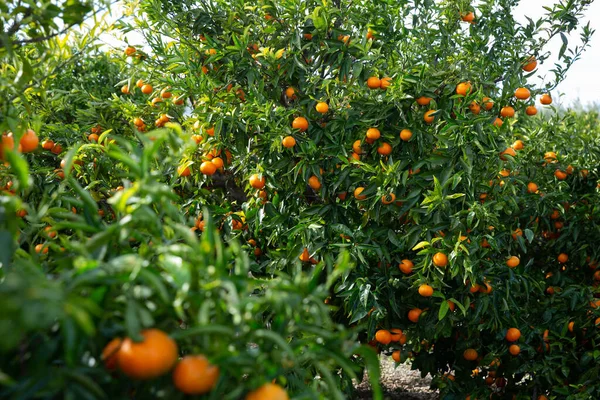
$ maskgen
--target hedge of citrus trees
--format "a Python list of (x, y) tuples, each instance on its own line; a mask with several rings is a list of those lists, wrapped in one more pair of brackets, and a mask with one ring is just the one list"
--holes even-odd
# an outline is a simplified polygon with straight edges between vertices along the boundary
[[(541, 20), (520, 25), (511, 13), (517, 1), (502, 0), (442, 2), (240, 1), (142, 1), (126, 4), (126, 17), (116, 24), (122, 32), (137, 31), (148, 45), (129, 45), (107, 52), (83, 35), (68, 43), (49, 37), (32, 44), (16, 39), (3, 54), (3, 87), (14, 94), (3, 100), (2, 145), (5, 168), (1, 171), (0, 244), (5, 250), (0, 257), (3, 355), (0, 371), (10, 398), (63, 394), (80, 398), (169, 397), (197, 394), (216, 399), (344, 398), (352, 395), (352, 379), (362, 377), (362, 365), (369, 365), (374, 384), (378, 374), (373, 349), (433, 377), (444, 398), (597, 398), (600, 350), (599, 190), (600, 132), (597, 114), (555, 113), (552, 92), (588, 45), (592, 30), (578, 24), (589, 1), (558, 1)], [(553, 56), (557, 62), (542, 86), (532, 84), (538, 65)], [(35, 72), (23, 62), (43, 47), (52, 55)], [(558, 56), (544, 51), (551, 38), (563, 39)]]

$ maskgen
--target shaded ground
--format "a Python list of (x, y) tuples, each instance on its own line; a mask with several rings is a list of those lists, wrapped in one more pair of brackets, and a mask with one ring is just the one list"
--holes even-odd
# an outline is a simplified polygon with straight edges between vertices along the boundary
[[(412, 371), (409, 364), (400, 364), (396, 369), (390, 357), (383, 357), (380, 359), (381, 371), (381, 384), (384, 391), (384, 398), (388, 400), (437, 400), (439, 397), (437, 392), (429, 389), (431, 379), (429, 377), (421, 378), (419, 371)], [(357, 386), (357, 399), (365, 400), (373, 398), (368, 380), (365, 376), (362, 383)]]

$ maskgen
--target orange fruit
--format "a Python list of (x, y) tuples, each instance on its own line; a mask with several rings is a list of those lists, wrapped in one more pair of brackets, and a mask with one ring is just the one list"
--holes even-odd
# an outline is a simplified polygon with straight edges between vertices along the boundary
[(407, 129), (403, 129), (400, 133), (400, 136), (401, 140), (405, 141), (409, 141), (412, 137), (412, 135), (413, 135), (411, 131)]
[(515, 93), (515, 97), (520, 100), (525, 100), (529, 98), (530, 96), (530, 91), (526, 88), (521, 87), (521, 88), (516, 89)]
[(372, 29), (368, 29), (368, 31), (366, 35), (367, 40), (373, 40), (375, 37), (373, 31), (370, 30)]
[(557, 158), (557, 154), (555, 152), (549, 151), (551, 152), (545, 152), (544, 157), (545, 161), (549, 163), (551, 163), (555, 162)]
[(522, 140), (517, 140), (510, 146), (515, 150), (522, 150), (524, 148), (524, 144)]
[(135, 119), (134, 117), (133, 124), (136, 126), (140, 126), (144, 125), (144, 121), (141, 118), (137, 117)]
[(418, 322), (419, 318), (423, 311), (421, 309), (417, 308), (412, 308), (408, 313), (408, 318), (411, 322), (415, 323)]
[(549, 105), (552, 103), (552, 99), (550, 95), (550, 94), (545, 93), (547, 94), (543, 94), (540, 99), (540, 103), (544, 105)]
[(572, 165), (568, 165), (565, 171), (568, 175), (569, 175), (573, 174), (574, 170), (574, 167)]
[(313, 35), (309, 33), (304, 33), (306, 34), (303, 34), (304, 39), (308, 40), (312, 40), (313, 36)]
[(265, 186), (266, 181), (264, 176), (260, 177), (259, 176), (258, 174), (254, 174), (249, 178), (249, 182), (252, 187), (256, 189), (263, 189)]
[(245, 400), (289, 400), (289, 397), (287, 393), (283, 388), (276, 384), (272, 383), (266, 383), (257, 389), (251, 392), (246, 396)]
[(297, 129), (303, 132), (307, 130), (309, 126), (309, 124), (306, 118), (302, 117), (297, 117), (293, 120), (292, 125), (292, 129)]
[(563, 180), (567, 178), (567, 174), (564, 172), (560, 170), (556, 170), (554, 173), (554, 176), (559, 180)]
[[(51, 150), (54, 145), (54, 143), (53, 141), (48, 139), (49, 140), (44, 140), (42, 143), (42, 148), (46, 150)], [(90, 137), (91, 136), (96, 134), (90, 134), (88, 137), (89, 140), (91, 140)], [(96, 136), (96, 142), (97, 140), (97, 134)]]
[(407, 259), (405, 259), (399, 264), (399, 268), (403, 274), (408, 274), (412, 273), (412, 268), (413, 270), (414, 265), (412, 261)]
[(390, 343), (392, 339), (392, 337), (391, 333), (387, 330), (378, 330), (375, 335), (375, 340), (380, 343), (386, 345)]
[(217, 170), (217, 166), (210, 161), (205, 161), (201, 163), (200, 168), (200, 172), (205, 175), (213, 175)]
[(125, 85), (121, 87), (121, 92), (124, 94), (130, 94), (129, 86), (127, 85)]
[(382, 143), (381, 143), (377, 150), (377, 152), (381, 155), (386, 156), (392, 153), (392, 146), (388, 143), (384, 142)]
[(401, 362), (401, 354), (400, 350), (395, 350), (392, 354), (392, 358), (394, 361), (398, 363)]
[(502, 127), (503, 123), (503, 120), (502, 119), (497, 117), (494, 121), (493, 124), (494, 126), (498, 127)]
[(516, 241), (518, 236), (523, 236), (523, 233), (521, 229), (519, 228), (517, 228), (512, 234), (512, 238)]
[(47, 254), (48, 252), (48, 247), (44, 247), (44, 245), (42, 244), (37, 244), (34, 249), (36, 253), (40, 253)]
[(369, 128), (366, 133), (366, 136), (368, 139), (375, 140), (379, 139), (381, 135), (379, 130), (376, 128)]
[(385, 90), (391, 85), (392, 81), (390, 77), (385, 77), (380, 80), (380, 88), (384, 90)]
[(461, 20), (464, 22), (468, 22), (470, 23), (474, 21), (475, 16), (473, 12), (467, 12), (469, 13), (465, 13), (461, 14)]
[(105, 346), (103, 350), (101, 355), (101, 359), (104, 363), (106, 369), (110, 370), (114, 370), (117, 366), (118, 358), (118, 352), (121, 346), (122, 342), (122, 338), (114, 338)]
[(139, 88), (142, 88), (144, 85), (144, 81), (141, 79), (140, 79), (136, 82), (136, 86)]
[(213, 365), (202, 355), (191, 355), (185, 357), (179, 361), (173, 372), (173, 378), (174, 386), (180, 391), (186, 394), (197, 395), (207, 393), (214, 388), (219, 378), (219, 367)]
[(502, 117), (507, 118), (514, 117), (515, 113), (515, 111), (513, 107), (509, 106), (506, 106), (501, 109), (500, 114)]
[(471, 348), (467, 349), (463, 352), (463, 357), (465, 360), (472, 361), (476, 360), (478, 358), (478, 354), (476, 350)]
[(357, 154), (362, 154), (362, 150), (360, 146), (361, 145), (361, 141), (360, 140), (356, 140), (353, 144), (352, 149), (353, 147), (353, 151)]
[(315, 107), (316, 111), (322, 114), (324, 114), (328, 112), (329, 108), (328, 104), (324, 102), (319, 102)]
[(28, 129), (23, 135), (20, 140), (21, 150), (24, 154), (36, 150), (39, 144), (39, 140), (37, 134), (32, 129)]
[(568, 323), (568, 330), (569, 332), (573, 332), (575, 324), (572, 320), (571, 322)]
[(506, 262), (506, 264), (509, 268), (513, 268), (517, 267), (520, 263), (520, 259), (519, 258), (515, 256), (511, 256)]
[(63, 151), (62, 146), (60, 144), (56, 143), (51, 150), (51, 152), (58, 155), (59, 154)]
[(533, 116), (537, 114), (537, 112), (538, 112), (536, 107), (532, 105), (531, 105), (527, 107), (525, 113), (526, 111), (526, 115), (531, 116)]
[(429, 110), (424, 113), (424, 119), (425, 123), (430, 124), (434, 122), (435, 118), (435, 117), (433, 114), (437, 111), (435, 110)]
[(403, 331), (400, 329), (394, 328), (390, 330), (391, 338), (392, 341), (394, 342), (398, 342), (400, 341), (403, 334)]
[(425, 96), (421, 96), (416, 99), (417, 104), (421, 105), (419, 106), (424, 106), (429, 105), (432, 99), (432, 98), (427, 97)]
[(354, 197), (358, 200), (365, 200), (366, 198), (366, 196), (360, 194), (364, 191), (364, 187), (357, 187), (354, 191)]
[(167, 99), (172, 97), (172, 93), (168, 91), (168, 88), (163, 88), (160, 93), (160, 97), (164, 99)]
[(388, 205), (394, 202), (396, 198), (395, 194), (394, 193), (390, 193), (390, 194), (383, 195), (381, 200), (384, 205)]
[(152, 99), (151, 103), (153, 107), (156, 107), (156, 104), (160, 103), (161, 101), (162, 103), (162, 99), (160, 97), (156, 97)]
[(282, 141), (282, 145), (286, 148), (290, 148), (295, 146), (296, 144), (296, 140), (291, 136), (286, 136)]
[(179, 166), (177, 170), (178, 175), (184, 177), (189, 176), (191, 173), (191, 171), (189, 167), (185, 166)]
[(309, 252), (307, 248), (305, 248), (299, 257), (299, 259), (303, 262), (307, 262), (310, 260), (310, 256)]
[(480, 113), (481, 109), (481, 108), (477, 102), (474, 101), (469, 104), (469, 109), (473, 114), (477, 115)]
[(527, 72), (530, 72), (534, 70), (537, 66), (537, 60), (534, 58), (536, 57), (531, 56), (526, 62), (523, 66), (522, 69)]
[(127, 56), (131, 56), (136, 53), (136, 51), (135, 47), (131, 46), (128, 46), (124, 51), (125, 55)]
[(218, 169), (219, 169), (223, 168), (224, 164), (224, 162), (222, 158), (218, 157), (214, 157), (211, 161), (217, 168)]
[(452, 312), (454, 311), (456, 306), (455, 303), (449, 300), (447, 300), (448, 307)]
[(318, 177), (314, 175), (312, 175), (308, 180), (308, 185), (314, 190), (319, 190), (321, 187), (322, 186), (320, 181)]
[(433, 255), (433, 264), (438, 267), (446, 267), (448, 264), (448, 260), (447, 256), (443, 253), (439, 252)]
[(294, 88), (293, 87), (289, 87), (285, 90), (285, 94), (288, 98), (293, 99), (297, 98), (296, 97), (295, 93), (296, 93)]
[(458, 84), (456, 88), (456, 94), (460, 95), (465, 96), (470, 93), (472, 89), (471, 84), (470, 82), (463, 82), (459, 84)]
[(567, 262), (569, 258), (567, 254), (563, 253), (560, 253), (557, 258), (558, 262), (563, 264)]
[(151, 94), (153, 92), (153, 88), (152, 86), (148, 84), (144, 84), (141, 89), (142, 93), (147, 94)]
[(381, 80), (377, 77), (375, 76), (371, 76), (373, 77), (369, 77), (367, 81), (367, 86), (371, 89), (376, 89), (380, 88), (381, 84)]
[(514, 344), (512, 344), (509, 348), (509, 353), (514, 356), (517, 356), (520, 352), (520, 348), (518, 345)]
[(434, 290), (430, 285), (426, 284), (423, 284), (419, 286), (418, 291), (419, 294), (424, 297), (431, 297), (433, 294)]
[(487, 97), (483, 97), (482, 102), (484, 108), (488, 111), (492, 109), (494, 104), (494, 103), (491, 98)]
[(203, 74), (207, 74), (209, 71), (208, 67), (206, 66), (202, 66), (201, 71), (202, 69)]
[(165, 374), (174, 366), (177, 361), (178, 355), (177, 343), (161, 330), (155, 329), (149, 329), (141, 332), (143, 339), (141, 342), (135, 342), (129, 338), (125, 338), (118, 352), (118, 365), (121, 371), (130, 378), (139, 379), (152, 379)]
[(506, 340), (510, 342), (515, 342), (520, 338), (521, 334), (520, 330), (516, 328), (509, 328), (505, 336)]
[(538, 185), (533, 182), (529, 182), (527, 185), (527, 191), (530, 193), (536, 193), (538, 190)]

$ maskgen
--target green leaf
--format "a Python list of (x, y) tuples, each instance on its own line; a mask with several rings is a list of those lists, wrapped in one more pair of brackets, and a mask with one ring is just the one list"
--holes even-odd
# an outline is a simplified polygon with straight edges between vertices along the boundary
[(4, 154), (7, 158), (12, 170), (15, 174), (19, 182), (19, 184), (22, 189), (26, 189), (30, 187), (29, 176), (29, 167), (27, 163), (24, 159), (21, 154), (8, 149), (4, 149)]

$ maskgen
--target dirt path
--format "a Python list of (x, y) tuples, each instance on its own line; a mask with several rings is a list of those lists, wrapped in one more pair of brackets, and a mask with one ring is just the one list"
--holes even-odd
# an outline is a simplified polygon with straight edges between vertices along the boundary
[[(410, 364), (400, 364), (396, 369), (390, 357), (386, 357), (380, 359), (381, 371), (381, 384), (384, 391), (384, 398), (387, 400), (437, 400), (439, 397), (437, 392), (429, 389), (431, 377), (421, 378), (420, 372), (411, 370)], [(372, 394), (366, 376), (362, 383), (357, 386), (357, 395), (356, 399), (372, 399)]]

